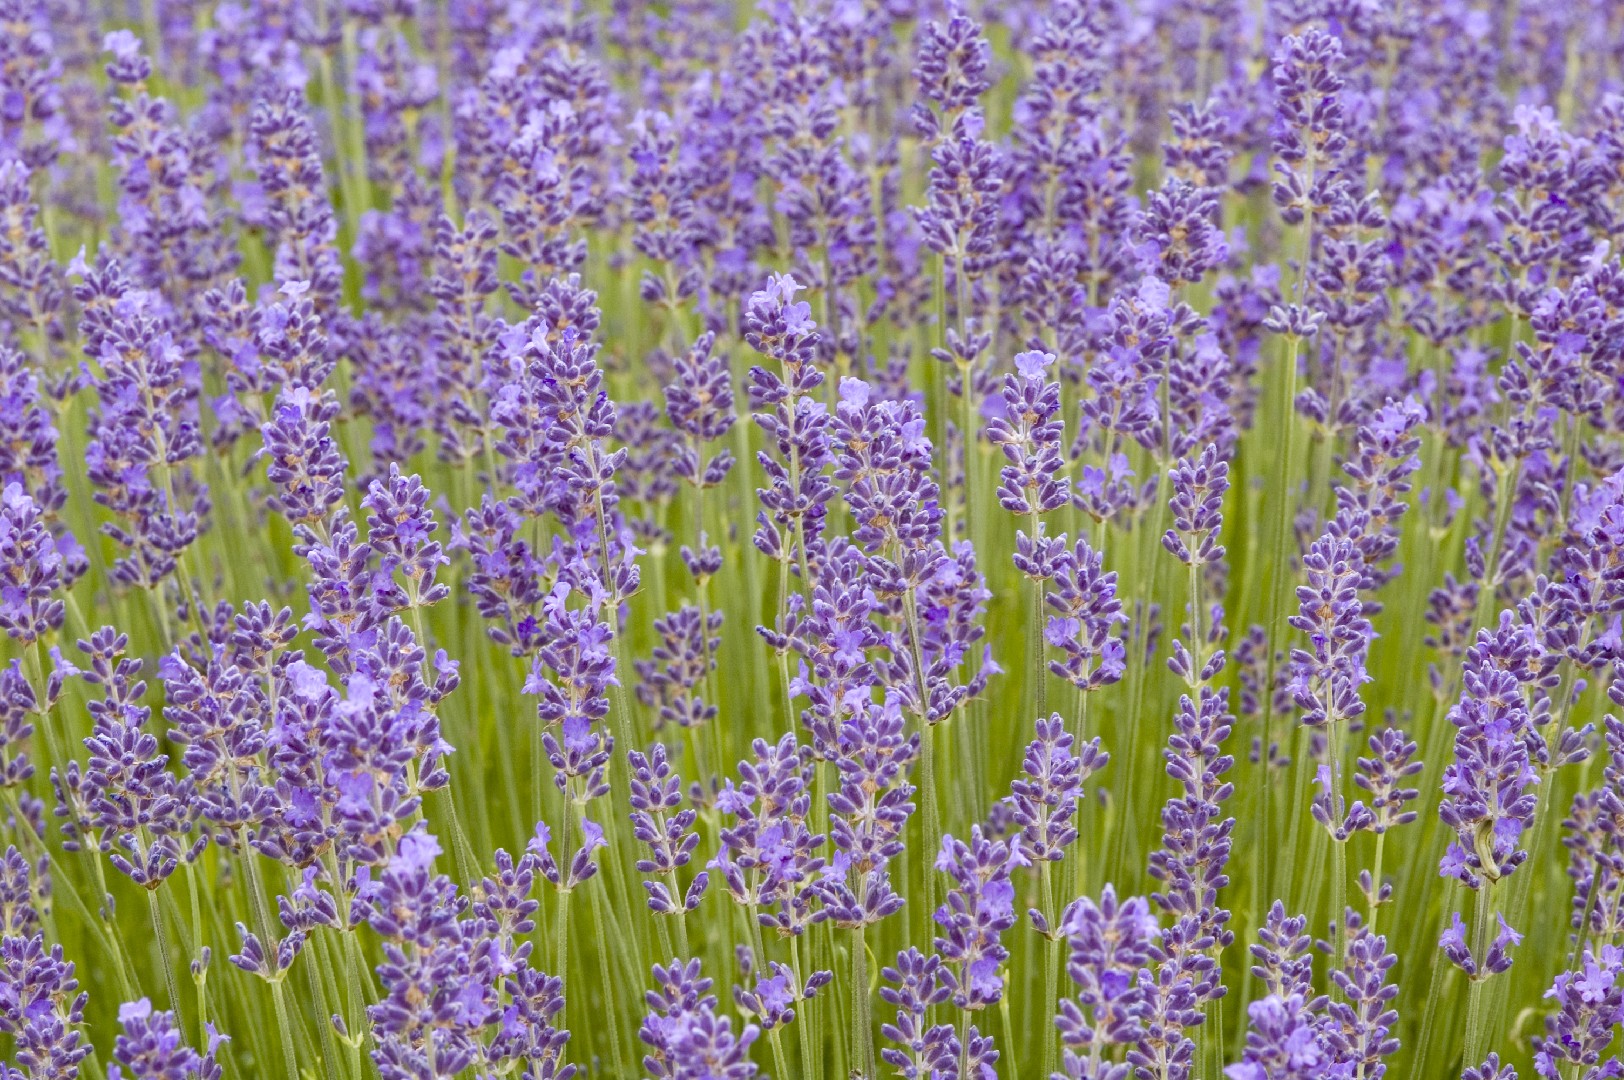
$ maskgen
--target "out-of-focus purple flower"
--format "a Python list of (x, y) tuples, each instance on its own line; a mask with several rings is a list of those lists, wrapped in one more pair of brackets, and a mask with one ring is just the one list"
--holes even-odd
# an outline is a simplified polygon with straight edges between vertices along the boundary
[(0, 625), (10, 637), (26, 646), (62, 624), (65, 612), (64, 602), (57, 594), (65, 584), (64, 561), (55, 539), (46, 528), (40, 508), (17, 482), (7, 482), (0, 494)]
[(337, 225), (327, 193), (319, 139), (302, 94), (295, 90), (279, 98), (266, 98), (256, 102), (248, 123), (252, 155), (268, 207), (267, 222), (275, 241), (275, 275), (278, 282), (309, 282), (312, 298), (321, 317), (330, 320), (336, 313), (343, 276), (336, 245)]
[(117, 261), (89, 273), (73, 293), (86, 310), (82, 327), (87, 353), (100, 368), (91, 381), (99, 403), (92, 416), (85, 463), (98, 502), (118, 519), (102, 526), (124, 552), (113, 566), (114, 577), (123, 584), (152, 589), (175, 571), (181, 555), (203, 530), (210, 507), (207, 487), (196, 480), (187, 462), (201, 453), (196, 375), (174, 333), (171, 315), (160, 296), (132, 286)]
[(721, 611), (709, 612), (706, 619), (701, 618), (700, 608), (685, 604), (680, 609), (654, 621), (654, 631), (661, 637), (649, 660), (634, 663), (639, 676), (637, 695), (641, 703), (657, 709), (656, 728), (670, 723), (682, 728), (697, 728), (714, 719), (718, 709), (701, 696), (709, 673), (715, 669), (723, 615)]
[[(1571, 852), (1568, 874), (1575, 882), (1572, 925), (1583, 934), (1585, 913), (1589, 913), (1588, 933), (1598, 940), (1610, 940), (1624, 928), (1624, 722), (1614, 716), (1607, 716), (1604, 734), (1605, 756), (1602, 782), (1596, 789), (1576, 795), (1564, 825), (1569, 834), (1562, 840)], [(1624, 691), (1616, 682), (1608, 689), (1615, 702)]]

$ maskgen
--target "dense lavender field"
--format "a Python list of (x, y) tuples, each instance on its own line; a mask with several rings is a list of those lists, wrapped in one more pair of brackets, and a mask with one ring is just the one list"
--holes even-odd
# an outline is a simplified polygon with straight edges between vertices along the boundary
[(1601, 1080), (1624, 1077), (1624, 720), (1624, 310), (1624, 7), (1614, 0), (762, 0), (0, 0), (0, 1052), (0, 1080), (918, 1078), (922, 1080)]

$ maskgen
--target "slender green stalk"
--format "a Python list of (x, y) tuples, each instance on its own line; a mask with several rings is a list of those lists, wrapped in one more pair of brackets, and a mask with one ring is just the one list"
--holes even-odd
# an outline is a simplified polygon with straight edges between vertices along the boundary
[(865, 1078), (877, 1078), (873, 1040), (870, 993), (867, 957), (866, 926), (860, 925), (851, 931), (852, 1050), (855, 1068)]

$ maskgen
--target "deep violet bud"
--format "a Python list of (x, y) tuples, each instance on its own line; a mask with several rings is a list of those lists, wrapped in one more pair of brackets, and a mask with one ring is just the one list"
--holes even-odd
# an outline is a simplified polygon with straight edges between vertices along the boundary
[(1461, 1080), (1518, 1080), (1518, 1075), (1514, 1067), (1508, 1064), (1502, 1066), (1499, 1056), (1492, 1052), (1480, 1066), (1466, 1068), (1462, 1073)]

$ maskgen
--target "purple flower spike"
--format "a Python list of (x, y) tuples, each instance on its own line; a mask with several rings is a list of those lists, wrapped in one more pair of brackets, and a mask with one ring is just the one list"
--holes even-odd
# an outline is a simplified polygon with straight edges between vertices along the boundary
[(879, 991), (882, 1000), (897, 1009), (895, 1022), (882, 1024), (881, 1033), (888, 1040), (899, 1046), (881, 1048), (880, 1057), (907, 1080), (924, 1080), (957, 1075), (960, 1042), (952, 1024), (929, 1025), (927, 1011), (951, 1001), (958, 988), (952, 973), (937, 955), (924, 956), (916, 949), (910, 948), (898, 954), (895, 965), (884, 968), (881, 974), (886, 983)]
[(1611, 945), (1586, 948), (1579, 970), (1560, 973), (1544, 997), (1555, 1002), (1558, 1011), (1547, 1019), (1545, 1036), (1535, 1039), (1535, 1071), (1543, 1080), (1557, 1080), (1569, 1076), (1580, 1076), (1588, 1080), (1603, 1080), (1621, 1075), (1617, 1056), (1601, 1063), (1602, 1055), (1611, 1044), (1618, 1024), (1624, 1023), (1624, 949)]
[(215, 1058), (219, 1048), (227, 1039), (210, 1029), (210, 1044), (203, 1055), (186, 1045), (173, 1012), (155, 1012), (147, 998), (120, 1005), (118, 1016), (122, 1031), (114, 1039), (113, 1058), (117, 1064), (109, 1067), (109, 1080), (219, 1080), (224, 1071)]
[(986, 837), (979, 826), (973, 826), (968, 844), (945, 835), (934, 867), (948, 875), (953, 883), (933, 917), (941, 932), (934, 944), (944, 961), (957, 967), (957, 986), (954, 1003), (971, 1011), (999, 1003), (1005, 985), (1001, 968), (1009, 952), (1000, 942), (1002, 933), (1015, 924), (1015, 888), (1009, 877), (1014, 863), (1020, 857), (1018, 848)]
[(1022, 763), (1022, 775), (1012, 782), (1009, 802), (1013, 821), (1020, 826), (1018, 857), (1029, 862), (1059, 861), (1078, 834), (1073, 823), (1085, 781), (1108, 764), (1111, 756), (1102, 750), (1098, 736), (1074, 754), (1074, 739), (1058, 713), (1036, 722), (1037, 738), (1028, 744)]
[(1069, 481), (1062, 473), (1063, 426), (1060, 414), (1061, 383), (1045, 378), (1054, 361), (1053, 354), (1028, 351), (1015, 357), (1016, 374), (1005, 376), (1002, 392), (1004, 415), (987, 424), (987, 439), (1000, 448), (1008, 463), (1001, 469), (1000, 505), (1016, 515), (1033, 516), (1058, 509), (1070, 500)]
[(649, 894), (648, 907), (658, 915), (690, 911), (697, 907), (708, 883), (708, 874), (700, 872), (686, 891), (679, 896), (676, 891), (677, 871), (688, 864), (700, 839), (694, 828), (697, 812), (691, 808), (681, 808), (681, 782), (669, 763), (664, 745), (655, 743), (647, 755), (632, 750), (628, 756), (631, 773), (631, 818), (634, 837), (649, 847), (649, 855), (638, 860), (635, 868), (644, 875), (655, 875), (664, 880), (645, 880), (642, 885)]
[[(0, 1068), (9, 1077), (73, 1079), (78, 1076), (80, 1063), (93, 1049), (82, 1031), (88, 994), (80, 990), (73, 963), (65, 961), (60, 945), (47, 948), (43, 935), (6, 925), (0, 944), (0, 1032), (12, 1038), (14, 1060), (21, 1072)], [(156, 1074), (136, 1074), (135, 1080), (157, 1080)], [(15, 848), (8, 851), (8, 864), (16, 858)]]

